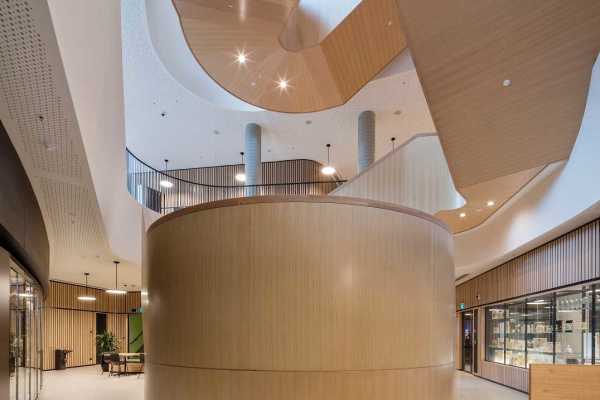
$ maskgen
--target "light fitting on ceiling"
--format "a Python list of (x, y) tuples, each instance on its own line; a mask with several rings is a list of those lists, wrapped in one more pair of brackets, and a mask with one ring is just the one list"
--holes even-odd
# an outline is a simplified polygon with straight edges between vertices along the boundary
[(464, 218), (466, 217), (466, 213), (465, 212), (461, 212), (459, 215), (460, 218)]
[(243, 50), (238, 52), (236, 56), (236, 60), (239, 65), (245, 65), (247, 61), (247, 56)]
[(87, 272), (84, 273), (85, 277), (85, 295), (80, 296), (79, 295), (77, 299), (80, 301), (86, 301), (90, 302), (92, 301), (96, 301), (96, 297), (89, 295), (88, 278), (89, 275), (91, 275)]
[(168, 180), (167, 180), (165, 176), (169, 176), (166, 173), (168, 170), (168, 164), (169, 160), (167, 159), (165, 159), (165, 172), (163, 175), (164, 175), (160, 181), (160, 186), (164, 188), (171, 188), (173, 187), (173, 183)]
[(505, 79), (502, 83), (502, 84), (504, 87), (508, 87), (512, 85), (512, 81), (509, 79)]
[(127, 293), (127, 291), (119, 289), (118, 288), (118, 267), (119, 261), (114, 261), (115, 267), (115, 288), (113, 289), (107, 289), (106, 292), (107, 293), (111, 294), (122, 295)]
[(336, 169), (331, 165), (330, 160), (330, 152), (331, 144), (326, 144), (327, 152), (327, 165), (323, 166), (321, 170), (322, 174), (330, 176), (336, 173)]
[(284, 78), (280, 79), (279, 78), (278, 85), (279, 89), (283, 91), (287, 90), (287, 89), (289, 86), (289, 81)]
[[(235, 176), (236, 181), (241, 182), (246, 182), (246, 177), (245, 173), (237, 173)], [(244, 152), (240, 152), (241, 158), (241, 163), (244, 168), (245, 168), (244, 163)]]
[(488, 207), (493, 207), (495, 204), (496, 203), (492, 200), (488, 200), (490, 201), (486, 201), (488, 202), (486, 203)]

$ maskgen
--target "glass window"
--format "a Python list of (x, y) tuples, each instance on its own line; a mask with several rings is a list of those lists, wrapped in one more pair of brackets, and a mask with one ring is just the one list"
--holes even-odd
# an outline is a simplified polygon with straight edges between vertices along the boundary
[(595, 364), (600, 364), (600, 284), (593, 287), (594, 292), (593, 293), (595, 301), (594, 302), (594, 313), (593, 317), (594, 319), (593, 325), (595, 329), (594, 340), (595, 355), (594, 358)]
[(526, 304), (527, 314), (526, 312), (527, 328), (527, 368), (532, 363), (553, 364), (554, 353), (553, 314), (554, 316), (553, 295), (528, 299)]
[(589, 318), (588, 314), (589, 308), (586, 304), (582, 290), (566, 290), (557, 293), (556, 306), (557, 310), (556, 317), (556, 353), (555, 362), (558, 364), (585, 364), (585, 358), (584, 347), (587, 348), (585, 344), (588, 331), (588, 324)]
[(34, 284), (32, 280), (16, 267), (10, 269), (10, 292), (9, 363), (9, 371), (10, 375), (9, 400), (32, 400), (37, 398), (41, 383), (41, 359), (40, 355), (41, 343), (41, 314), (42, 294), (40, 289)]
[(505, 360), (506, 364), (521, 367), (525, 367), (526, 363), (525, 358), (525, 329), (526, 325), (525, 320), (525, 303), (517, 303), (507, 305), (506, 318), (506, 331), (505, 335), (506, 339), (506, 351)]
[(486, 313), (486, 360), (491, 362), (504, 363), (505, 327), (505, 311), (504, 304), (487, 308)]

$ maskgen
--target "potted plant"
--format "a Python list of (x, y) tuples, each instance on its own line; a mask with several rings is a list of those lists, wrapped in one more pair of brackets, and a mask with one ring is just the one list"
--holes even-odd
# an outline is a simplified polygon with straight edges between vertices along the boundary
[(103, 333), (96, 336), (97, 356), (100, 360), (100, 362), (103, 372), (108, 372), (109, 366), (105, 361), (103, 355), (106, 353), (113, 353), (119, 351), (119, 345), (118, 340), (114, 334), (109, 331)]

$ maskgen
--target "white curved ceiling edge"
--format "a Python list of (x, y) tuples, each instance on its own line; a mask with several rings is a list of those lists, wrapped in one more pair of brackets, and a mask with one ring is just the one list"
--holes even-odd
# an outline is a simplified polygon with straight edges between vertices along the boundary
[[(121, 259), (119, 279), (122, 283), (135, 284), (139, 290), (141, 282), (141, 241), (144, 224), (159, 217), (148, 210), (144, 210), (128, 193), (126, 187), (126, 167), (124, 155), (125, 143), (123, 98), (120, 0), (110, 0), (82, 2), (78, 0), (52, 0), (49, 5), (59, 49), (79, 127), (79, 132), (72, 132), (81, 136), (97, 200), (96, 208), (100, 213), (105, 230), (105, 240), (110, 253), (104, 257)], [(93, 264), (83, 258), (78, 266), (52, 266), (50, 277), (70, 281), (77, 281), (70, 269), (85, 270), (92, 273), (94, 286), (114, 287), (114, 269), (111, 263)], [(75, 238), (76, 246), (79, 238)]]
[[(435, 128), (410, 53), (405, 51), (384, 71), (362, 89), (347, 103), (342, 106), (321, 112), (305, 114), (287, 114), (264, 111), (252, 112), (229, 109), (213, 104), (184, 87), (166, 68), (151, 39), (146, 7), (150, 0), (130, 0), (124, 2), (122, 11), (123, 25), (124, 79), (127, 146), (144, 161), (157, 168), (163, 168), (165, 158), (170, 159), (169, 167), (182, 168), (239, 163), (239, 152), (243, 150), (243, 131), (245, 123), (254, 122), (263, 126), (263, 161), (269, 161), (298, 158), (326, 161), (325, 143), (332, 143), (332, 156), (335, 166), (346, 177), (352, 177), (356, 170), (356, 134), (358, 113), (369, 109), (377, 112), (376, 157), (381, 157), (393, 148), (388, 140), (394, 136), (398, 145), (418, 132), (432, 132)], [(167, 117), (161, 118), (162, 111), (167, 112)], [(402, 115), (394, 114), (399, 109)], [(182, 51), (189, 52), (186, 46)]]
[(529, 250), (599, 216), (600, 212), (600, 185), (597, 184), (600, 170), (600, 158), (597, 153), (600, 148), (600, 61), (597, 60), (594, 66), (585, 110), (580, 131), (570, 157), (566, 162), (559, 162), (550, 165), (490, 218), (480, 226), (455, 236), (455, 255), (456, 277), (465, 274), (478, 274)]
[(183, 34), (175, 8), (170, 0), (146, 0), (146, 12), (151, 40), (158, 55), (167, 71), (183, 86), (199, 97), (215, 105), (234, 110), (245, 111), (260, 111), (261, 109), (245, 102), (226, 91), (209, 76), (197, 62), (188, 46)]

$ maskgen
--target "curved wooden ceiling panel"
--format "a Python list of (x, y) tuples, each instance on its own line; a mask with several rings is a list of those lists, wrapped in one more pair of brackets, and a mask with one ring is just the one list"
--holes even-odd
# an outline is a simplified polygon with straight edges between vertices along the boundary
[(503, 176), (545, 165), (551, 162), (568, 158), (578, 133), (586, 101), (592, 66), (600, 50), (600, 2), (596, 0), (487, 0), (455, 1), (421, 0), (396, 0), (418, 73), (456, 185), (459, 190)]
[[(402, 30), (395, 0), (364, 0), (329, 34), (318, 45), (294, 51), (287, 50), (282, 44), (281, 35), (285, 30), (287, 21), (298, 4), (298, 0), (246, 0), (244, 4), (219, 0), (173, 0), (188, 44), (197, 61), (210, 76), (225, 89), (240, 99), (264, 109), (281, 112), (314, 112), (344, 104), (402, 51), (406, 46), (406, 40)], [(240, 64), (236, 57), (242, 53), (246, 56), (246, 63)], [(288, 84), (284, 90), (278, 85), (282, 80)]]

